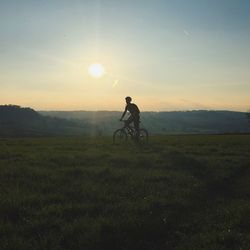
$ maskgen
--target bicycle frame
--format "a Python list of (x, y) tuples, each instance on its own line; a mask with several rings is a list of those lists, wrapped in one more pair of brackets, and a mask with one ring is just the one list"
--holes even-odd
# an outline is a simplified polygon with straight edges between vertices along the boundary
[(122, 121), (124, 122), (124, 125), (121, 129), (123, 130), (132, 137), (134, 137), (136, 132), (135, 128), (132, 126), (126, 124), (126, 121)]
[(115, 131), (114, 130), (113, 136), (113, 140), (114, 142), (117, 138), (118, 141), (126, 141), (128, 136), (133, 140), (137, 142), (144, 142), (144, 143), (148, 141), (148, 132), (146, 129), (142, 128), (139, 129), (138, 133), (137, 135), (137, 131), (134, 126), (130, 126), (127, 122), (123, 120), (124, 124), (124, 126), (120, 128)]

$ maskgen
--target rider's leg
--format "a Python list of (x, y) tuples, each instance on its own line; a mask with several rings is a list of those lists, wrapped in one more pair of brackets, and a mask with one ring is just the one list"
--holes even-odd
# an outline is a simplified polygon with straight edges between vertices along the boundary
[(136, 133), (136, 139), (139, 139), (139, 125), (140, 121), (139, 117), (135, 117), (134, 120), (134, 125)]
[(133, 117), (131, 116), (125, 121), (125, 125), (129, 127), (130, 129), (130, 125), (133, 121)]

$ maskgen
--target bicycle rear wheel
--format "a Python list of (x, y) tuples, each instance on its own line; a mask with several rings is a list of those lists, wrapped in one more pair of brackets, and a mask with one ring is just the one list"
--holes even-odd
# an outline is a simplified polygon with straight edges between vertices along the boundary
[(120, 144), (126, 142), (127, 140), (127, 133), (122, 129), (117, 129), (113, 134), (113, 142), (116, 143)]
[(139, 130), (139, 142), (142, 143), (147, 143), (148, 141), (148, 131), (147, 130), (142, 128), (142, 129)]

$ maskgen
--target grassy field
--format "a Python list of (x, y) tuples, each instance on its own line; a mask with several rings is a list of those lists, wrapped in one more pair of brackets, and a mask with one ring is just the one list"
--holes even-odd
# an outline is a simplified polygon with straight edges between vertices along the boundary
[(152, 137), (147, 146), (137, 146), (132, 143), (124, 145), (113, 145), (110, 137), (91, 139), (77, 137), (50, 138), (0, 139), (0, 249), (96, 249), (128, 249), (132, 250), (181, 249), (250, 249), (250, 135), (187, 135), (183, 136), (166, 136)]

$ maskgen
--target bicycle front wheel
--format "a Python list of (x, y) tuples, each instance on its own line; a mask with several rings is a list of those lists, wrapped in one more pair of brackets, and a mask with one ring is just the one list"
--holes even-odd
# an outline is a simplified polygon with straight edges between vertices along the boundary
[(148, 141), (148, 131), (145, 129), (140, 129), (139, 132), (139, 142), (143, 143), (147, 143)]
[(120, 144), (126, 142), (127, 140), (127, 134), (123, 129), (120, 129), (116, 130), (113, 134), (113, 142), (116, 143)]

